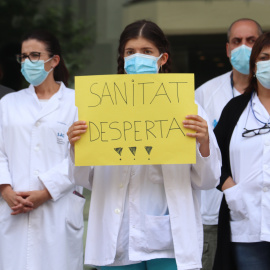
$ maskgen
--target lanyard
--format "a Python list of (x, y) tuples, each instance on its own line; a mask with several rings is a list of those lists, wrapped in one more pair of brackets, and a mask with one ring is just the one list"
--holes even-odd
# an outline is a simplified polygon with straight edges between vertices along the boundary
[(262, 121), (257, 118), (253, 109), (252, 101), (253, 97), (255, 94), (254, 90), (251, 96), (250, 103), (250, 105), (251, 109), (254, 116), (256, 120), (263, 124), (267, 125), (267, 127), (270, 123), (269, 121), (269, 123), (265, 122)]
[(234, 97), (234, 87), (233, 76), (233, 72), (232, 71), (230, 77), (231, 83), (232, 93), (233, 99)]

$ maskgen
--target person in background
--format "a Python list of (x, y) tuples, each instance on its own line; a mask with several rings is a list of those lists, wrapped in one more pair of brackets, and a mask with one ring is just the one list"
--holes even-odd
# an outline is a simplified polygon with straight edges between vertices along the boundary
[(20, 91), (8, 94), (1, 99), (0, 104), (0, 257), (0, 269), (11, 270), (17, 269), (42, 270), (83, 270), (83, 213), (84, 199), (80, 194), (81, 188), (75, 186), (68, 177), (68, 158), (69, 145), (66, 133), (68, 128), (74, 121), (76, 116), (75, 97), (74, 90), (67, 88), (68, 74), (61, 52), (58, 40), (50, 33), (43, 31), (35, 31), (24, 37), (21, 47), (21, 54), (17, 55), (17, 59), (21, 65), (21, 71), (30, 86)]
[[(14, 82), (19, 82), (21, 76), (22, 75), (18, 76), (17, 72), (20, 72), (18, 66), (17, 68), (17, 63), (15, 58), (14, 60), (14, 54), (18, 52), (17, 49), (17, 44), (9, 43), (0, 48), (0, 99), (5, 95), (9, 93), (14, 92), (14, 90), (11, 85), (8, 84), (12, 81), (10, 80), (11, 76)], [(16, 66), (14, 69), (14, 62)], [(15, 83), (13, 84), (15, 87)]]
[[(207, 82), (198, 88), (195, 92), (195, 99), (204, 108), (214, 129), (219, 120), (222, 110), (229, 100), (243, 93), (245, 88), (248, 86), (249, 66), (249, 60), (251, 52), (251, 49), (256, 39), (262, 34), (262, 30), (259, 24), (253, 20), (244, 18), (233, 22), (229, 28), (227, 34), (228, 41), (226, 45), (227, 56), (230, 60), (232, 66), (232, 70)], [(201, 192), (201, 208), (204, 230), (204, 247), (202, 263), (203, 263), (203, 270), (212, 270), (217, 244), (217, 229), (219, 208), (220, 206), (223, 194), (218, 189), (214, 189), (210, 190), (206, 190)]]
[(269, 169), (270, 155), (269, 147), (270, 143), (270, 32), (260, 35), (253, 47), (250, 59), (250, 66), (249, 83), (244, 94), (231, 100), (223, 110), (218, 124), (214, 130), (222, 153), (222, 174), (219, 188), (223, 191), (225, 197), (221, 203), (218, 236), (218, 244), (214, 269), (219, 270), (268, 270), (270, 263), (270, 225), (269, 221), (270, 213), (270, 173)]
[(5, 94), (22, 89), (22, 83), (24, 79), (23, 76), (20, 71), (20, 67), (18, 64), (14, 55), (19, 53), (21, 44), (18, 42), (6, 42), (5, 44), (1, 46), (0, 51), (0, 98), (4, 96)]
[[(137, 270), (165, 270), (188, 269), (199, 270), (201, 266), (201, 260), (203, 241), (203, 234), (199, 203), (200, 190), (213, 188), (217, 185), (220, 174), (220, 154), (212, 128), (208, 129), (207, 117), (202, 108), (198, 105), (198, 115), (190, 115), (183, 119), (184, 127), (193, 129), (197, 133), (187, 133), (186, 135), (195, 138), (197, 143), (196, 156), (197, 164), (116, 166), (74, 167), (74, 145), (86, 131), (88, 125), (83, 121), (77, 121), (69, 128), (68, 135), (71, 144), (70, 161), (70, 175), (76, 183), (92, 190), (91, 197), (85, 257), (85, 264), (94, 265), (102, 270), (132, 269)], [(170, 53), (168, 40), (160, 28), (153, 22), (142, 20), (127, 25), (120, 37), (118, 52), (118, 74), (152, 74), (160, 72), (165, 73), (170, 72)]]
[[(0, 99), (5, 95), (9, 93), (14, 92), (14, 90), (5, 86), (0, 84)], [(1, 73), (1, 70), (0, 72)], [(1, 77), (1, 74), (0, 75)]]

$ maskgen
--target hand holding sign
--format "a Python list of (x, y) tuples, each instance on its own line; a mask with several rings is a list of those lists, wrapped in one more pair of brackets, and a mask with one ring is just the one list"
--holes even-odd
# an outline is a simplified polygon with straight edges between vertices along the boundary
[(67, 134), (69, 139), (70, 144), (73, 146), (75, 145), (73, 144), (81, 138), (80, 135), (84, 134), (86, 131), (88, 126), (87, 126), (85, 121), (76, 121), (76, 122), (72, 124), (72, 125), (68, 130)]
[(201, 117), (197, 115), (189, 115), (185, 118), (191, 120), (184, 120), (183, 123), (185, 128), (188, 128), (193, 130), (197, 132), (195, 133), (188, 133), (186, 134), (187, 136), (196, 138), (197, 140), (200, 144), (200, 149), (201, 155), (205, 157), (209, 156), (210, 152), (209, 145), (209, 139), (208, 126), (207, 121), (206, 121)]

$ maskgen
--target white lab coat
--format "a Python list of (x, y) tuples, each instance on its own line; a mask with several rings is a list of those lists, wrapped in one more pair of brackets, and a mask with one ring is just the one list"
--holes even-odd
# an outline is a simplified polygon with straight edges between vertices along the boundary
[(0, 195), (0, 270), (83, 270), (83, 244), (82, 240), (83, 232), (83, 212), (84, 199), (72, 193), (76, 186), (68, 179), (68, 139), (66, 133), (69, 127), (75, 121), (76, 113), (74, 90), (66, 88), (62, 82), (60, 89), (42, 108), (32, 85), (28, 88), (5, 96), (0, 102), (0, 184), (10, 184), (15, 191), (21, 191), (40, 190), (46, 187), (52, 196), (50, 200), (29, 213), (13, 216), (9, 214), (13, 211)]
[[(195, 99), (203, 108), (207, 114), (212, 128), (214, 129), (220, 117), (222, 111), (225, 106), (233, 97), (233, 90), (231, 84), (231, 79), (230, 77), (232, 72), (231, 71), (219, 76), (214, 78), (208, 81), (198, 88), (195, 92)], [(218, 225), (218, 220), (219, 210), (221, 202), (223, 195), (223, 193), (216, 189), (210, 189), (212, 190), (201, 191), (201, 212), (202, 216), (203, 224), (208, 225)]]
[[(170, 220), (174, 249), (178, 270), (197, 269), (201, 268), (201, 260), (203, 244), (203, 232), (200, 211), (199, 199), (200, 189), (207, 189), (214, 188), (219, 182), (221, 163), (221, 155), (213, 132), (210, 126), (209, 130), (210, 142), (210, 156), (205, 158), (201, 157), (198, 148), (196, 154), (197, 164), (171, 165), (162, 165), (162, 171), (166, 196), (170, 215)], [(117, 240), (122, 218), (128, 184), (130, 178), (131, 166), (107, 166), (85, 167), (74, 167), (72, 152), (71, 151), (70, 168), (70, 176), (73, 176), (76, 183), (92, 190), (85, 255), (85, 263), (95, 265), (107, 265), (114, 262), (116, 251)], [(137, 239), (142, 243), (141, 250), (133, 254), (129, 254), (132, 261), (148, 260), (152, 257), (144, 244), (155, 240), (151, 236), (145, 240), (143, 235), (142, 239)], [(198, 114), (206, 119), (208, 118), (199, 105)], [(138, 230), (142, 232), (145, 229), (138, 224)], [(164, 241), (160, 239), (165, 236), (161, 234), (159, 243)], [(145, 234), (138, 233), (140, 236)]]
[(270, 133), (261, 134), (261, 135), (248, 138), (242, 136), (244, 129), (250, 130), (262, 127), (264, 125), (257, 120), (269, 123), (269, 114), (257, 95), (255, 93), (252, 99), (252, 107), (257, 119), (254, 116), (249, 103), (243, 111), (233, 131), (230, 141), (229, 151), (232, 177), (236, 185), (223, 191), (230, 211), (231, 242), (251, 243), (265, 241), (270, 242), (270, 165)]

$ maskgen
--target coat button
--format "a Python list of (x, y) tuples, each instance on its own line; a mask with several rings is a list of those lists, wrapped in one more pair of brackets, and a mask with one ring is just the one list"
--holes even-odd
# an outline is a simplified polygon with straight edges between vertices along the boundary
[(266, 192), (269, 190), (268, 187), (263, 187), (263, 191)]
[(39, 175), (39, 171), (37, 170), (35, 170), (34, 173), (34, 175)]
[(35, 126), (37, 127), (40, 126), (40, 122), (38, 122), (40, 121), (36, 122)]
[(120, 209), (116, 208), (118, 209), (115, 209), (115, 213), (118, 214), (120, 214), (121, 210), (120, 212)]

